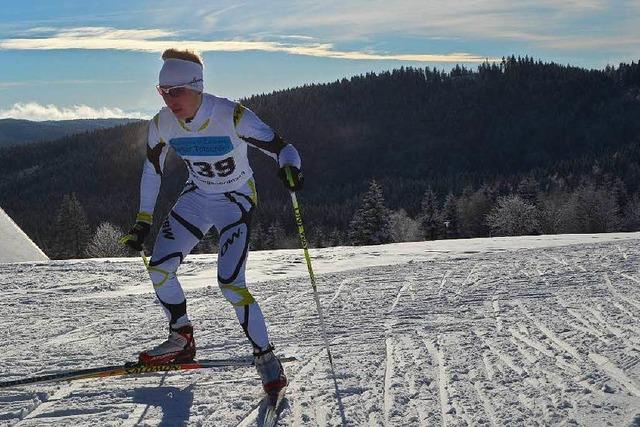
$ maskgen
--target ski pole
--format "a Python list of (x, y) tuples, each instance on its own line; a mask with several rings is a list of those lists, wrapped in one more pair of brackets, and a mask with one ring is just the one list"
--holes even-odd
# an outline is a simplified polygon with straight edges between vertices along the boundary
[[(290, 191), (291, 198), (294, 212), (295, 220), (308, 270), (312, 287), (322, 333), (325, 346), (330, 364), (339, 412), (341, 416), (342, 426), (348, 425), (340, 394), (334, 366), (326, 331), (323, 314), (318, 294), (314, 275), (308, 250), (308, 243), (306, 238), (301, 214), (295, 191)], [(290, 169), (286, 168), (285, 170), (287, 178), (292, 187), (294, 184)]]
[[(297, 199), (295, 191), (290, 191), (294, 214), (297, 227), (309, 274), (312, 288), (317, 309), (324, 342), (332, 370), (334, 370), (333, 361), (327, 336), (324, 318), (317, 290), (315, 278), (312, 267), (308, 249), (308, 244), (305, 233), (300, 208)], [(294, 184), (290, 168), (285, 169), (289, 183), (293, 186)]]
[(149, 266), (147, 258), (144, 252), (144, 250), (140, 250), (142, 251), (139, 251), (140, 256), (141, 256), (145, 266), (148, 269)]

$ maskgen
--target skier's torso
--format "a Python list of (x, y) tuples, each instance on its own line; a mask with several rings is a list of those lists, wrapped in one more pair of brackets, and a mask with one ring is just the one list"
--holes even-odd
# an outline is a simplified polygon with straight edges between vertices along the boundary
[(163, 108), (153, 120), (158, 132), (158, 145), (154, 148), (159, 152), (162, 148), (162, 144), (167, 144), (172, 147), (188, 168), (189, 178), (203, 193), (222, 193), (237, 189), (253, 176), (247, 155), (247, 144), (237, 135), (236, 126), (242, 112), (238, 103), (205, 93), (200, 107), (194, 119), (188, 123), (178, 120), (168, 108)]

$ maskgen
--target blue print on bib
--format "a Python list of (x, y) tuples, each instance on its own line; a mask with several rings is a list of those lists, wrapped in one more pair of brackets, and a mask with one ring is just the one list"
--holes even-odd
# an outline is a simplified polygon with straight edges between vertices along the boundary
[(204, 137), (188, 137), (174, 138), (169, 141), (170, 144), (180, 156), (220, 156), (228, 153), (233, 150), (233, 145), (230, 138), (227, 136), (208, 136)]

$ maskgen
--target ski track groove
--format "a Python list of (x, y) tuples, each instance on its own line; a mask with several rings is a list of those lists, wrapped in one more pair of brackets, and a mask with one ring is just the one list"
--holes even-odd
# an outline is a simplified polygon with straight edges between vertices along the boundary
[(621, 369), (614, 363), (606, 357), (600, 354), (594, 352), (589, 354), (589, 358), (595, 363), (611, 377), (626, 388), (633, 395), (640, 397), (640, 383), (637, 381), (631, 378)]
[(612, 295), (617, 298), (622, 302), (626, 303), (632, 306), (640, 313), (640, 303), (630, 298), (624, 296), (617, 291), (613, 285), (608, 275), (606, 273), (604, 276), (605, 282)]
[(438, 293), (438, 297), (442, 297), (443, 292), (444, 294), (445, 284), (448, 277), (451, 273), (452, 272), (451, 270), (447, 270), (443, 275), (441, 279), (441, 280)]
[(468, 282), (471, 276), (479, 265), (478, 263), (477, 263), (473, 265), (473, 266), (470, 270), (463, 282), (462, 281), (461, 287), (464, 287)]
[(443, 354), (439, 344), (435, 343), (432, 341), (426, 341), (425, 343), (428, 351), (433, 359), (433, 360), (437, 362), (437, 371), (438, 391), (441, 410), (442, 426), (445, 427), (449, 424), (450, 413), (449, 396), (447, 389), (448, 385), (446, 366)]
[(388, 313), (391, 313), (396, 307), (401, 298), (403, 293), (409, 288), (411, 282), (406, 282), (399, 290), (396, 295), (395, 299), (392, 305), (388, 311)]
[[(122, 422), (122, 427), (135, 427), (141, 424), (144, 420), (144, 418), (149, 409), (153, 405), (149, 404), (135, 404), (133, 411), (130, 412), (128, 418)], [(168, 372), (162, 374), (159, 382), (158, 387), (162, 386), (167, 378)]]
[(495, 319), (496, 327), (497, 332), (501, 332), (503, 328), (502, 317), (501, 319), (500, 312), (500, 307), (498, 299), (494, 299), (492, 303), (492, 307)]
[(523, 301), (518, 300), (517, 303), (521, 310), (521, 311), (551, 342), (554, 345), (562, 351), (565, 351), (579, 361), (583, 360), (582, 356), (579, 353), (574, 347), (565, 341), (560, 338), (540, 321), (535, 318), (526, 308), (522, 302)]
[(339, 286), (331, 300), (329, 301), (328, 305), (332, 305), (336, 300), (340, 294), (342, 290), (345, 285), (345, 283), (344, 282), (339, 285)]
[[(538, 352), (548, 357), (555, 357), (554, 353), (546, 348), (543, 344), (536, 340), (530, 338), (525, 335), (520, 333), (514, 328), (510, 328), (510, 331), (513, 336), (537, 351)], [(525, 326), (520, 323), (519, 326)]]
[(616, 272), (621, 275), (623, 277), (628, 279), (637, 284), (640, 284), (640, 279), (637, 278), (621, 272), (620, 271)]
[(391, 411), (393, 403), (393, 396), (391, 392), (391, 382), (394, 375), (394, 346), (390, 337), (385, 340), (386, 357), (385, 362), (384, 382), (383, 391), (383, 415), (384, 425), (386, 426), (390, 425), (389, 416), (389, 412)]
[(62, 383), (62, 385), (50, 395), (46, 401), (41, 401), (41, 403), (33, 408), (30, 412), (21, 418), (13, 427), (19, 427), (32, 420), (42, 414), (47, 410), (52, 407), (58, 402), (63, 400), (66, 397), (75, 391), (81, 388), (82, 384), (82, 381), (75, 381), (77, 382), (66, 383)]
[(288, 387), (287, 395), (292, 397), (289, 401), (290, 405), (290, 414), (293, 419), (292, 422), (293, 425), (300, 425), (304, 424), (303, 416), (304, 412), (300, 400), (295, 397), (303, 394), (300, 389), (301, 385), (300, 382), (306, 379), (312, 371), (314, 367), (318, 365), (326, 350), (322, 348), (314, 355), (309, 357), (309, 361), (304, 364), (295, 374), (291, 380)]
[(599, 310), (592, 306), (589, 306), (584, 309), (589, 312), (601, 328), (609, 331), (609, 333), (613, 335), (617, 338), (624, 338), (624, 335), (619, 329), (612, 325), (604, 319), (603, 314)]
[(491, 426), (498, 427), (502, 425), (497, 418), (495, 409), (492, 404), (490, 399), (487, 396), (482, 390), (480, 385), (476, 382), (474, 386), (476, 393), (489, 420)]

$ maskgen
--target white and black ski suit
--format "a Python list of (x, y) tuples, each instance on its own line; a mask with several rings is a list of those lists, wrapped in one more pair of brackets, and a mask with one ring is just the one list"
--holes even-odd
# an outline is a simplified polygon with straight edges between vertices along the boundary
[(250, 217), (257, 204), (256, 188), (247, 156), (247, 146), (252, 145), (278, 161), (280, 167), (290, 165), (300, 168), (301, 159), (292, 144), (287, 144), (253, 113), (239, 103), (205, 93), (197, 113), (189, 123), (177, 119), (168, 108), (163, 108), (149, 123), (147, 155), (141, 180), (140, 197), (140, 213), (152, 216), (160, 186), (167, 151), (170, 145), (187, 166), (189, 177), (184, 189), (162, 225), (157, 237), (148, 270), (157, 296), (163, 307), (172, 327), (177, 328), (189, 322), (185, 296), (176, 274), (179, 265), (213, 225), (220, 235), (218, 258), (218, 283), (224, 296), (234, 307), (239, 321), (253, 347), (261, 349), (269, 345), (268, 333), (261, 310), (246, 286), (245, 271), (249, 243)]

